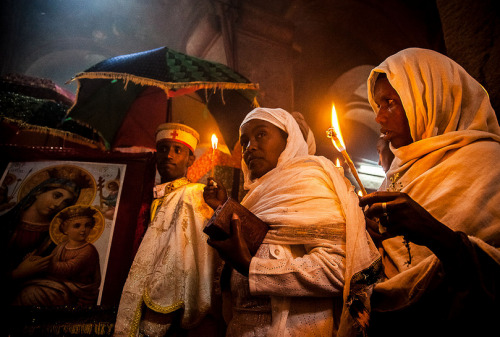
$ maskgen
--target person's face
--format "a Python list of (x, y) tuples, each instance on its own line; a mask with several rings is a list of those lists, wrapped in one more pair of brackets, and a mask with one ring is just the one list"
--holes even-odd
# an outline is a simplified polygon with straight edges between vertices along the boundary
[(156, 146), (157, 152), (157, 168), (160, 175), (162, 183), (172, 181), (186, 176), (188, 167), (192, 165), (195, 159), (194, 155), (191, 155), (189, 148), (185, 145), (175, 141), (163, 139), (157, 142)]
[(384, 139), (391, 142), (394, 148), (399, 148), (399, 147), (411, 144), (413, 140), (411, 136), (408, 120), (400, 98), (396, 90), (392, 87), (387, 78), (378, 78), (374, 88), (374, 100), (377, 105), (378, 109), (375, 121), (381, 125), (381, 133), (384, 134)]
[(70, 192), (65, 189), (61, 188), (57, 188), (42, 193), (37, 196), (35, 202), (33, 204), (39, 214), (43, 216), (48, 217), (58, 212), (64, 208), (72, 204), (74, 200), (73, 196)]
[(243, 155), (243, 159), (249, 169), (250, 179), (260, 178), (265, 174), (276, 167), (279, 157), (285, 148), (287, 135), (277, 127), (266, 121), (255, 119), (244, 124), (241, 128), (240, 143), (242, 147)]
[(383, 167), (384, 173), (388, 171), (392, 162), (394, 158), (394, 154), (392, 152), (389, 147), (389, 143), (382, 139), (377, 142), (377, 150), (379, 157), (379, 159), (378, 164)]
[(94, 225), (92, 218), (87, 216), (80, 216), (74, 217), (69, 219), (65, 221), (64, 228), (65, 228), (65, 232), (68, 236), (68, 240), (75, 242), (85, 242), (91, 231)]

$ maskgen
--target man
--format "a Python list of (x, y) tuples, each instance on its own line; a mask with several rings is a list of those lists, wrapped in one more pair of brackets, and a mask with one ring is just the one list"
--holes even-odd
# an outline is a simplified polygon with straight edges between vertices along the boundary
[(157, 167), (162, 183), (154, 188), (154, 200), (151, 209), (151, 222), (135, 257), (122, 293), (115, 328), (115, 336), (143, 335), (148, 336), (162, 336), (175, 334), (204, 336), (215, 336), (219, 334), (214, 314), (214, 276), (219, 263), (217, 252), (206, 244), (207, 237), (202, 231), (213, 212), (203, 199), (203, 185), (190, 182), (186, 177), (187, 170), (195, 160), (194, 151), (199, 141), (199, 135), (195, 130), (183, 124), (167, 123), (159, 125), (156, 133), (157, 155)]

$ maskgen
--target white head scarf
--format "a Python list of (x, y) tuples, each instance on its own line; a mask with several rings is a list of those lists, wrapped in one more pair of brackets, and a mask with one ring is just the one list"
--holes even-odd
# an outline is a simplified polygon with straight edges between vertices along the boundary
[[(251, 120), (257, 119), (266, 121), (274, 125), (288, 134), (287, 142), (285, 150), (281, 153), (276, 167), (278, 168), (286, 164), (287, 161), (294, 158), (308, 155), (308, 146), (304, 139), (299, 126), (291, 114), (284, 110), (279, 108), (274, 109), (258, 107), (247, 114), (240, 126), (240, 134), (241, 132), (241, 127)], [(250, 180), (249, 176), (248, 167), (242, 159), (242, 169), (245, 179), (244, 188), (249, 190), (254, 182)]]

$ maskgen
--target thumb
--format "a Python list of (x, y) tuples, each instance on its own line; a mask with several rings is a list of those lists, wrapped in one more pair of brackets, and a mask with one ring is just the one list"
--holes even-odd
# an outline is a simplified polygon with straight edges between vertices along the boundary
[(240, 219), (236, 213), (233, 213), (232, 216), (230, 223), (231, 227), (231, 231), (233, 236), (240, 236), (241, 232), (241, 224)]

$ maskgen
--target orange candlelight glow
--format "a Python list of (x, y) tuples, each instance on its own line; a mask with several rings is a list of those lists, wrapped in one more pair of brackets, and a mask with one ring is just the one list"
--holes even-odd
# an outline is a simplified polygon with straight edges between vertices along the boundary
[(213, 133), (211, 137), (212, 147), (212, 164), (211, 177), (214, 177), (215, 159), (215, 151), (217, 148), (218, 143), (218, 139), (216, 135), (214, 134)]
[(341, 133), (336, 111), (334, 104), (332, 104), (332, 127), (327, 130), (327, 137), (331, 138), (333, 144), (338, 151), (341, 152), (353, 175), (358, 183), (361, 190), (360, 191), (364, 197), (367, 193), (359, 177), (356, 169), (350, 157), (347, 152)]
[(332, 104), (332, 111), (331, 118), (333, 131), (332, 137), (332, 141), (333, 141), (335, 146), (339, 152), (345, 151), (346, 147), (341, 134), (340, 127), (336, 111), (335, 106), (336, 105)]
[(339, 159), (337, 157), (336, 162), (336, 167), (340, 168), (341, 166)]
[(211, 139), (212, 144), (212, 148), (213, 150), (217, 149), (218, 141), (218, 139), (216, 135), (214, 134), (212, 134)]

